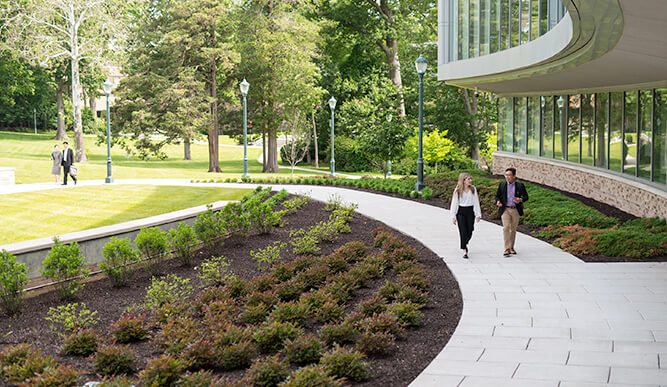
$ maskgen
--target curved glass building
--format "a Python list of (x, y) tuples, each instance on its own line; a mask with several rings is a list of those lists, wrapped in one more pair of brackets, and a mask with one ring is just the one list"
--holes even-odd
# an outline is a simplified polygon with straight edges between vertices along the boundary
[(499, 96), (498, 151), (494, 155), (493, 169), (497, 174), (510, 166), (517, 167), (519, 177), (603, 201), (638, 216), (667, 216), (667, 1), (657, 0), (439, 0), (439, 31), (438, 78), (454, 85), (492, 92)]

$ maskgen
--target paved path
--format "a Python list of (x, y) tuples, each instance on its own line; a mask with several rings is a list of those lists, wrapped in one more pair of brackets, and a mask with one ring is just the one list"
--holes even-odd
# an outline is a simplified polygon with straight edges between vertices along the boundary
[[(314, 199), (326, 201), (335, 192), (345, 201), (359, 203), (358, 212), (381, 221), (415, 238), (442, 257), (459, 282), (464, 302), (462, 318), (451, 340), (434, 360), (413, 382), (410, 386), (525, 386), (530, 387), (667, 386), (667, 263), (626, 263), (604, 264), (586, 263), (546, 243), (522, 234), (517, 235), (518, 256), (502, 258), (502, 239), (500, 226), (484, 221), (477, 225), (471, 244), (470, 260), (460, 258), (457, 233), (446, 210), (406, 200), (340, 188), (289, 185), (283, 187), (293, 193), (309, 192)], [(118, 180), (116, 184), (190, 184), (184, 180)], [(207, 184), (207, 186), (248, 187), (234, 184)], [(22, 190), (36, 190), (30, 185), (24, 185)], [(81, 181), (80, 185), (101, 183)]]

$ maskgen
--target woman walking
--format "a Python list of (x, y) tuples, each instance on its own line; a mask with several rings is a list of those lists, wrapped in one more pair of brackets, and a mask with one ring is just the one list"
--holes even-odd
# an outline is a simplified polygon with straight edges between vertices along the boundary
[(55, 178), (56, 185), (58, 182), (59, 184), (61, 171), (62, 153), (58, 150), (58, 145), (54, 145), (54, 150), (51, 155), (53, 162), (52, 170), (52, 174)]
[(468, 260), (468, 244), (472, 236), (475, 222), (479, 222), (481, 218), (481, 212), (477, 190), (472, 184), (472, 179), (470, 174), (464, 172), (459, 175), (458, 182), (453, 194), (450, 211), (452, 215), (453, 224), (458, 225), (460, 237), (460, 246), (463, 251), (463, 258)]

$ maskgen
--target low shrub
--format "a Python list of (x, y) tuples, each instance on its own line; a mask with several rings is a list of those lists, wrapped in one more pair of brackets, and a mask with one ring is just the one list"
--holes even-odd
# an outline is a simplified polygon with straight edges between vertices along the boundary
[(87, 356), (96, 351), (99, 341), (99, 337), (93, 329), (87, 328), (89, 329), (78, 329), (66, 336), (63, 348), (63, 352), (68, 355), (81, 356)]
[(143, 257), (145, 268), (150, 275), (157, 275), (162, 273), (164, 260), (165, 260), (168, 246), (167, 238), (166, 234), (158, 227), (147, 228), (142, 227), (135, 239), (134, 242)]
[(419, 305), (407, 301), (405, 302), (396, 302), (389, 305), (388, 310), (389, 312), (394, 314), (402, 324), (409, 327), (420, 326), (423, 318), (423, 313), (419, 309)]
[(234, 299), (240, 299), (250, 293), (251, 289), (250, 285), (245, 279), (232, 275), (225, 279), (224, 287), (228, 293), (228, 296)]
[(194, 259), (194, 248), (199, 242), (199, 241), (193, 228), (186, 224), (180, 222), (176, 229), (171, 229), (167, 235), (168, 239), (168, 245), (177, 259), (185, 266), (192, 266)]
[(293, 265), (289, 264), (281, 263), (277, 263), (272, 269), (271, 273), (271, 277), (275, 279), (275, 281), (279, 283), (287, 281), (291, 279), (295, 275), (295, 271)]
[(20, 345), (11, 346), (4, 348), (0, 354), (0, 359), (1, 371), (3, 377), (7, 382), (16, 384), (21, 382), (38, 374), (49, 368), (54, 368), (56, 364), (50, 357), (44, 357), (39, 350), (36, 350), (28, 344), (18, 344)]
[(309, 290), (311, 289), (320, 287), (326, 280), (329, 273), (329, 267), (325, 264), (316, 264), (311, 267), (297, 274), (293, 279), (301, 284), (302, 284), (305, 290)]
[(286, 358), (290, 363), (300, 365), (314, 363), (318, 362), (321, 356), (322, 348), (322, 344), (316, 336), (312, 335), (308, 335), (304, 336), (301, 336), (291, 340), (287, 340), (285, 343), (285, 350)]
[(214, 386), (214, 378), (212, 372), (209, 370), (200, 370), (196, 372), (187, 372), (183, 375), (181, 375), (176, 385), (180, 387), (209, 387)]
[(355, 263), (364, 258), (369, 250), (370, 249), (361, 242), (353, 241), (355, 242), (349, 242), (335, 250), (336, 251), (332, 254), (336, 256), (342, 257), (349, 263)]
[(298, 369), (291, 373), (287, 380), (281, 384), (281, 387), (311, 387), (315, 386), (320, 387), (340, 387), (345, 385), (345, 381), (330, 374), (327, 368), (321, 365), (310, 365)]
[(278, 212), (274, 212), (271, 206), (266, 203), (259, 203), (248, 208), (248, 214), (251, 225), (259, 234), (268, 234), (276, 226), (280, 224), (281, 220), (281, 216)]
[(336, 254), (332, 254), (325, 257), (324, 260), (325, 263), (328, 267), (331, 273), (334, 274), (346, 271), (349, 269), (349, 265), (345, 259), (345, 258), (340, 255)]
[(77, 386), (80, 378), (80, 373), (71, 366), (69, 365), (60, 365), (56, 367), (47, 367), (41, 372), (19, 384), (19, 387), (72, 387)]
[(55, 332), (72, 332), (78, 329), (82, 329), (89, 328), (95, 325), (99, 322), (99, 318), (97, 316), (97, 311), (90, 311), (87, 307), (85, 303), (71, 303), (69, 304), (49, 308), (48, 315), (45, 319), (50, 322), (50, 329)]
[(252, 336), (258, 347), (262, 353), (270, 353), (278, 351), (283, 348), (285, 341), (289, 339), (293, 339), (298, 336), (303, 332), (293, 324), (288, 322), (273, 321), (262, 325)]
[(179, 300), (184, 300), (190, 297), (194, 291), (193, 287), (189, 284), (190, 280), (182, 278), (172, 274), (160, 278), (153, 277), (151, 280), (151, 285), (148, 287), (146, 297), (146, 305), (152, 308), (161, 306)]
[(387, 355), (390, 351), (395, 341), (395, 337), (391, 334), (387, 332), (376, 332), (362, 331), (356, 344), (356, 349), (367, 355)]
[(119, 287), (126, 286), (131, 280), (133, 275), (136, 270), (133, 264), (139, 262), (139, 254), (132, 246), (128, 239), (122, 238), (111, 237), (110, 241), (105, 244), (102, 250), (104, 261), (100, 263), (100, 268), (109, 279), (114, 287)]
[(272, 307), (277, 304), (279, 300), (274, 290), (269, 290), (262, 292), (256, 291), (249, 294), (246, 298), (246, 306), (253, 306), (263, 304), (269, 307)]
[(221, 238), (227, 233), (226, 226), (224, 220), (220, 217), (225, 216), (211, 210), (211, 205), (207, 205), (208, 209), (204, 212), (198, 215), (193, 224), (193, 228), (198, 239), (203, 242), (209, 251), (213, 251), (216, 245), (222, 244)]
[(315, 236), (305, 232), (305, 231), (301, 229), (297, 231), (292, 230), (290, 233), (290, 244), (292, 245), (292, 249), (293, 253), (298, 255), (307, 254), (311, 255), (316, 253), (320, 251), (320, 248), (316, 245), (319, 241)]
[(94, 360), (94, 368), (97, 373), (103, 376), (111, 375), (130, 374), (134, 372), (135, 366), (135, 357), (133, 351), (128, 347), (124, 346), (108, 345), (100, 348), (95, 355)]
[(229, 267), (230, 265), (229, 261), (223, 256), (218, 257), (213, 257), (206, 260), (201, 264), (201, 269), (198, 275), (199, 279), (207, 286), (219, 286), (223, 285), (234, 276), (234, 275)]
[(360, 302), (357, 307), (360, 312), (365, 316), (369, 317), (386, 311), (387, 305), (385, 299), (377, 295), (375, 295)]
[(273, 245), (269, 245), (263, 249), (257, 250), (251, 250), (250, 254), (253, 260), (255, 260), (258, 264), (258, 270), (262, 270), (262, 265), (265, 268), (271, 266), (280, 261), (280, 256), (281, 250), (286, 248), (287, 244), (279, 241), (275, 241)]
[(215, 227), (213, 231), (217, 234), (220, 239), (225, 233), (230, 237), (242, 238), (247, 236), (250, 230), (251, 225), (248, 213), (246, 212), (241, 204), (232, 202), (227, 204), (219, 214), (221, 224), (219, 226)]
[(145, 340), (149, 333), (147, 317), (141, 314), (127, 313), (123, 313), (118, 320), (110, 325), (109, 330), (115, 340), (121, 343), (130, 343)]
[(319, 331), (319, 335), (321, 339), (326, 345), (343, 344), (354, 342), (359, 332), (355, 326), (349, 322), (344, 321), (339, 323), (325, 324)]
[(221, 350), (219, 355), (220, 361), (219, 366), (224, 370), (229, 370), (245, 368), (250, 366), (257, 352), (255, 345), (252, 341), (248, 340), (228, 345)]
[(340, 378), (344, 378), (356, 382), (361, 382), (369, 379), (371, 375), (368, 364), (364, 361), (365, 357), (362, 353), (354, 350), (350, 350), (336, 346), (331, 350), (323, 354), (320, 363), (323, 366), (333, 375)]
[(320, 322), (325, 323), (340, 320), (343, 315), (345, 310), (345, 306), (341, 305), (336, 302), (332, 300), (328, 300), (322, 305), (318, 308), (314, 310), (315, 319)]
[(415, 304), (421, 307), (426, 305), (429, 301), (428, 292), (424, 292), (417, 288), (413, 287), (404, 287), (396, 294), (395, 299), (400, 302), (410, 302)]
[(276, 294), (280, 301), (290, 301), (298, 299), (305, 290), (305, 285), (295, 279), (291, 279), (276, 286)]
[(272, 387), (277, 386), (289, 376), (289, 372), (286, 368), (286, 364), (276, 355), (255, 361), (248, 370), (245, 378), (252, 386), (259, 387)]
[(65, 246), (57, 237), (54, 237), (54, 244), (44, 260), (42, 266), (41, 273), (43, 277), (54, 280), (54, 286), (62, 299), (72, 299), (83, 287), (82, 281), (89, 275), (90, 271), (84, 267), (86, 264), (86, 259), (82, 254), (77, 242)]
[(419, 269), (415, 269), (415, 265), (413, 267), (402, 272), (398, 277), (398, 283), (403, 287), (413, 287), (418, 289), (423, 292), (426, 292), (431, 287), (431, 283), (424, 272)]
[(158, 358), (150, 360), (147, 364), (145, 369), (139, 374), (139, 378), (143, 386), (150, 387), (163, 387), (178, 386), (177, 382), (182, 371), (186, 368), (186, 364), (182, 360), (174, 358), (168, 355), (164, 355)]
[(264, 322), (269, 314), (269, 307), (263, 303), (260, 303), (256, 305), (250, 305), (246, 306), (242, 312), (238, 315), (238, 321), (248, 324), (260, 324)]
[(21, 308), (23, 288), (28, 282), (27, 273), (28, 269), (25, 264), (17, 262), (15, 256), (5, 250), (0, 250), (0, 302), (5, 313), (11, 316), (17, 314)]
[(290, 322), (299, 327), (306, 327), (308, 324), (308, 318), (310, 314), (309, 304), (295, 301), (278, 304), (269, 315), (269, 321)]
[(400, 322), (397, 316), (390, 312), (383, 312), (361, 320), (358, 324), (362, 331), (371, 332), (386, 332), (398, 337), (404, 332), (404, 324)]
[(296, 196), (281, 203), (283, 210), (283, 215), (287, 215), (295, 213), (296, 211), (308, 202), (308, 196)]
[(176, 317), (168, 320), (157, 334), (155, 338), (155, 342), (165, 353), (177, 356), (181, 354), (189, 344), (197, 341), (201, 336), (199, 329), (199, 325), (196, 320), (188, 317)]
[(402, 289), (401, 285), (393, 281), (387, 280), (378, 290), (378, 295), (388, 301), (393, 301), (398, 294)]

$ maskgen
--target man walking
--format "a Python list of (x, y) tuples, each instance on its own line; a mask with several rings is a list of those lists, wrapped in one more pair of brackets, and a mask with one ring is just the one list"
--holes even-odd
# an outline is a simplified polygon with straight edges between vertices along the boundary
[(523, 203), (528, 200), (528, 195), (523, 183), (516, 181), (516, 168), (507, 168), (505, 172), (505, 177), (506, 181), (499, 184), (496, 194), (496, 202), (503, 226), (504, 251), (503, 256), (508, 257), (513, 254), (517, 254), (514, 248), (517, 227), (519, 222), (519, 217), (523, 215)]
[[(74, 153), (72, 149), (68, 148), (68, 142), (64, 141), (63, 144), (63, 157), (61, 163), (63, 167), (64, 177), (64, 183), (61, 185), (67, 185), (67, 178), (70, 173), (70, 168), (74, 161)], [(74, 175), (70, 175), (74, 181), (75, 186), (78, 180)]]

